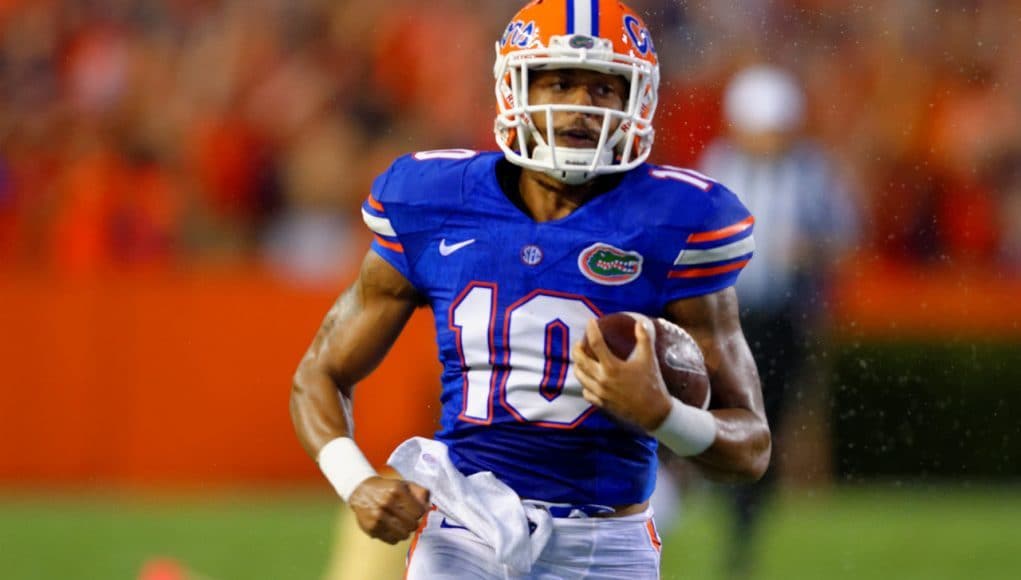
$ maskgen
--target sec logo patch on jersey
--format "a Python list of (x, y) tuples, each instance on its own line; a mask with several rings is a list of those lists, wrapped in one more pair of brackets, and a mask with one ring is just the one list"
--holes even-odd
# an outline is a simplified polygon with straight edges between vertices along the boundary
[(606, 243), (598, 242), (583, 250), (578, 256), (578, 266), (584, 276), (590, 280), (599, 284), (613, 286), (627, 284), (634, 281), (641, 275), (644, 258), (639, 252), (622, 250)]
[(539, 246), (532, 244), (528, 244), (522, 248), (520, 255), (522, 263), (528, 266), (535, 266), (541, 263), (544, 257), (544, 253)]

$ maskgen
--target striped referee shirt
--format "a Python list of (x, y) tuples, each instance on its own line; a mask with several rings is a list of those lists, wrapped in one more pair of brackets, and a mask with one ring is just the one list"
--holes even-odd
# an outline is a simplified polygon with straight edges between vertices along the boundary
[[(843, 185), (837, 178), (825, 154), (817, 144), (807, 140), (798, 142), (785, 152), (774, 157), (759, 157), (745, 153), (728, 140), (720, 139), (709, 146), (701, 161), (701, 170), (734, 191), (756, 218), (756, 255), (742, 274), (736, 287), (742, 306), (757, 310), (773, 311), (800, 303), (800, 283), (823, 274), (816, 269), (822, 259), (832, 258), (852, 243), (857, 224), (854, 208)], [(813, 258), (805, 264), (806, 255)]]

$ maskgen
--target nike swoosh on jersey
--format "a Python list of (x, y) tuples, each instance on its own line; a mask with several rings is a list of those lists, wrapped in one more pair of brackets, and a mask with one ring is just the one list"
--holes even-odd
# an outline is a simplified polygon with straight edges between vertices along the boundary
[(464, 526), (458, 525), (448, 523), (448, 519), (444, 517), (441, 521), (440, 527), (450, 529), (468, 529)]
[(448, 256), (461, 249), (476, 242), (476, 239), (471, 239), (448, 245), (445, 239), (442, 239), (439, 246), (439, 251), (442, 256)]

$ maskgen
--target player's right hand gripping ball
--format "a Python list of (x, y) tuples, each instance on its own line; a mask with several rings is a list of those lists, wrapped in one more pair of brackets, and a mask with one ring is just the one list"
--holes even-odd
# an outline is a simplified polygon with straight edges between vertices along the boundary
[[(620, 312), (600, 317), (597, 321), (605, 342), (612, 353), (622, 359), (628, 358), (636, 345), (635, 324), (640, 320), (652, 325), (656, 331), (648, 333), (653, 339), (660, 370), (667, 388), (671, 395), (689, 405), (704, 409), (708, 408), (710, 400), (710, 384), (702, 352), (696, 342), (682, 327), (662, 318), (649, 318), (641, 314)], [(587, 340), (583, 339), (583, 348), (590, 352)]]

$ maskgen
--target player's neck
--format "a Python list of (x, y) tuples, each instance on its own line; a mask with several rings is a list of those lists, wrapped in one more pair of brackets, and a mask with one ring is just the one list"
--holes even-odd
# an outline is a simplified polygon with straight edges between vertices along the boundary
[(567, 185), (542, 172), (523, 169), (518, 182), (520, 198), (523, 207), (536, 222), (544, 222), (564, 218), (588, 201), (606, 190), (603, 184), (596, 180), (576, 186)]

